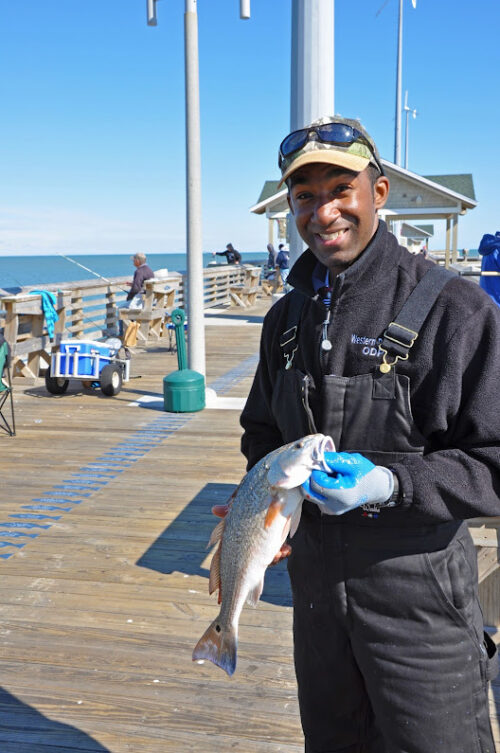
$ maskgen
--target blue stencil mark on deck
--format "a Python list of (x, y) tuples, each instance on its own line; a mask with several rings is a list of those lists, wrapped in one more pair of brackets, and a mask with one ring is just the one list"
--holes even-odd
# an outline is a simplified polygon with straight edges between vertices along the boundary
[[(99, 457), (83, 466), (70, 477), (30, 500), (30, 504), (22, 505), (20, 509), (38, 511), (58, 511), (70, 512), (74, 506), (81, 504), (95, 492), (104, 488), (116, 475), (121, 473), (192, 420), (197, 414), (178, 414), (160, 413), (145, 427), (135, 432), (127, 439), (108, 449)], [(12, 514), (7, 517), (17, 519), (0, 522), (0, 549), (11, 547), (14, 551), (0, 554), (0, 559), (7, 560), (28, 542), (17, 543), (9, 540), (21, 538), (33, 539), (52, 526), (51, 521), (45, 524), (28, 522), (34, 520), (44, 520), (57, 521), (63, 516), (37, 514), (33, 513)], [(209, 386), (219, 394), (225, 394), (242, 379), (253, 375), (258, 362), (258, 355), (253, 355), (225, 374), (211, 382)], [(39, 531), (26, 533), (34, 529), (40, 529)]]
[(224, 394), (243, 379), (249, 376), (253, 376), (258, 363), (259, 358), (257, 354), (254, 354), (243, 361), (234, 368), (225, 374), (211, 382), (209, 386), (216, 391), (217, 394)]

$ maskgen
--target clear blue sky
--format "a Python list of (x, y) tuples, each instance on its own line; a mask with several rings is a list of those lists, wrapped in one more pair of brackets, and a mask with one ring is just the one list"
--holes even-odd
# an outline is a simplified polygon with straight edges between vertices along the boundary
[[(0, 253), (180, 252), (185, 250), (185, 190), (183, 0), (158, 0), (158, 27), (146, 27), (145, 0), (0, 0), (0, 138), (1, 150)], [(267, 222), (247, 211), (257, 200), (265, 180), (278, 178), (277, 147), (289, 128), (291, 0), (251, 0), (252, 19), (239, 20), (239, 0), (198, 0), (202, 137), (203, 250), (221, 250), (229, 240), (243, 252), (266, 250)], [(499, 91), (500, 49), (496, 33), (500, 26), (499, 0), (419, 0), (416, 10), (405, 0), (403, 86), (420, 115), (410, 125), (409, 169), (421, 174), (472, 172), (479, 206), (459, 221), (459, 247), (477, 247), (482, 234), (500, 229)], [(347, 116), (359, 117), (377, 141), (382, 157), (393, 158), (397, 0), (389, 0), (377, 17), (384, 0), (335, 0), (335, 110)], [(443, 247), (443, 223), (436, 223), (437, 236), (430, 248)]]

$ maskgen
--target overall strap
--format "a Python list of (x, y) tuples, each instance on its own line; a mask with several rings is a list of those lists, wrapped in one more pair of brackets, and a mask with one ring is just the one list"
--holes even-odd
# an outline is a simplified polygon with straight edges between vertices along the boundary
[(417, 338), (423, 324), (443, 288), (452, 278), (457, 277), (456, 273), (436, 265), (429, 269), (411, 293), (394, 321), (390, 323), (384, 333), (380, 348), (384, 354), (382, 363), (379, 368), (382, 373), (388, 373), (398, 360), (407, 360), (410, 349)]
[(285, 368), (289, 370), (292, 366), (294, 356), (298, 346), (298, 330), (301, 314), (305, 301), (305, 296), (294, 288), (288, 295), (288, 306), (286, 328), (284, 332), (280, 335), (279, 342), (285, 362)]

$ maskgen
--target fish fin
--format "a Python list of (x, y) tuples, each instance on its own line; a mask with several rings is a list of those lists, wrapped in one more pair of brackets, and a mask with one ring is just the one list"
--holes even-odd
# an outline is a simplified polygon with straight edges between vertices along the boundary
[(192, 657), (193, 661), (204, 659), (208, 660), (225, 671), (230, 677), (234, 672), (236, 667), (237, 653), (237, 636), (236, 632), (232, 626), (228, 628), (224, 629), (220, 623), (220, 619), (218, 616), (211, 624), (204, 634), (195, 646)]
[(302, 502), (300, 502), (294, 511), (291, 516), (290, 529), (290, 538), (292, 538), (296, 532), (299, 525), (301, 516), (302, 508)]
[(213, 530), (211, 534), (207, 548), (211, 547), (218, 543), (222, 538), (224, 532), (225, 524), (225, 518), (223, 518), (216, 526)]
[(271, 502), (267, 511), (264, 523), (264, 528), (267, 529), (271, 527), (274, 522), (276, 518), (281, 512), (284, 506), (283, 502), (276, 498), (272, 498)]
[(211, 562), (209, 577), (209, 594), (211, 595), (216, 589), (221, 587), (220, 570), (221, 546), (221, 541), (219, 544), (215, 552)]
[(285, 521), (282, 534), (282, 544), (286, 539), (289, 533), (291, 524), (291, 516), (288, 516)]
[(264, 578), (263, 576), (259, 583), (248, 593), (246, 601), (250, 605), (255, 607), (259, 600), (263, 590), (264, 584)]

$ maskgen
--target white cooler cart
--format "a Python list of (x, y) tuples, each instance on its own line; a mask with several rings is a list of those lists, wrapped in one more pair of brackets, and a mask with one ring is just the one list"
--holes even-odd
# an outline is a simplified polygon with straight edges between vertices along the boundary
[(47, 390), (52, 394), (63, 394), (68, 388), (69, 380), (76, 379), (83, 381), (99, 382), (102, 392), (109, 397), (119, 393), (123, 382), (129, 381), (130, 363), (130, 358), (120, 357), (120, 350), (125, 354), (121, 341), (115, 337), (103, 342), (71, 339), (60, 342), (58, 351), (54, 352), (51, 357), (51, 364), (45, 375), (45, 382)]

